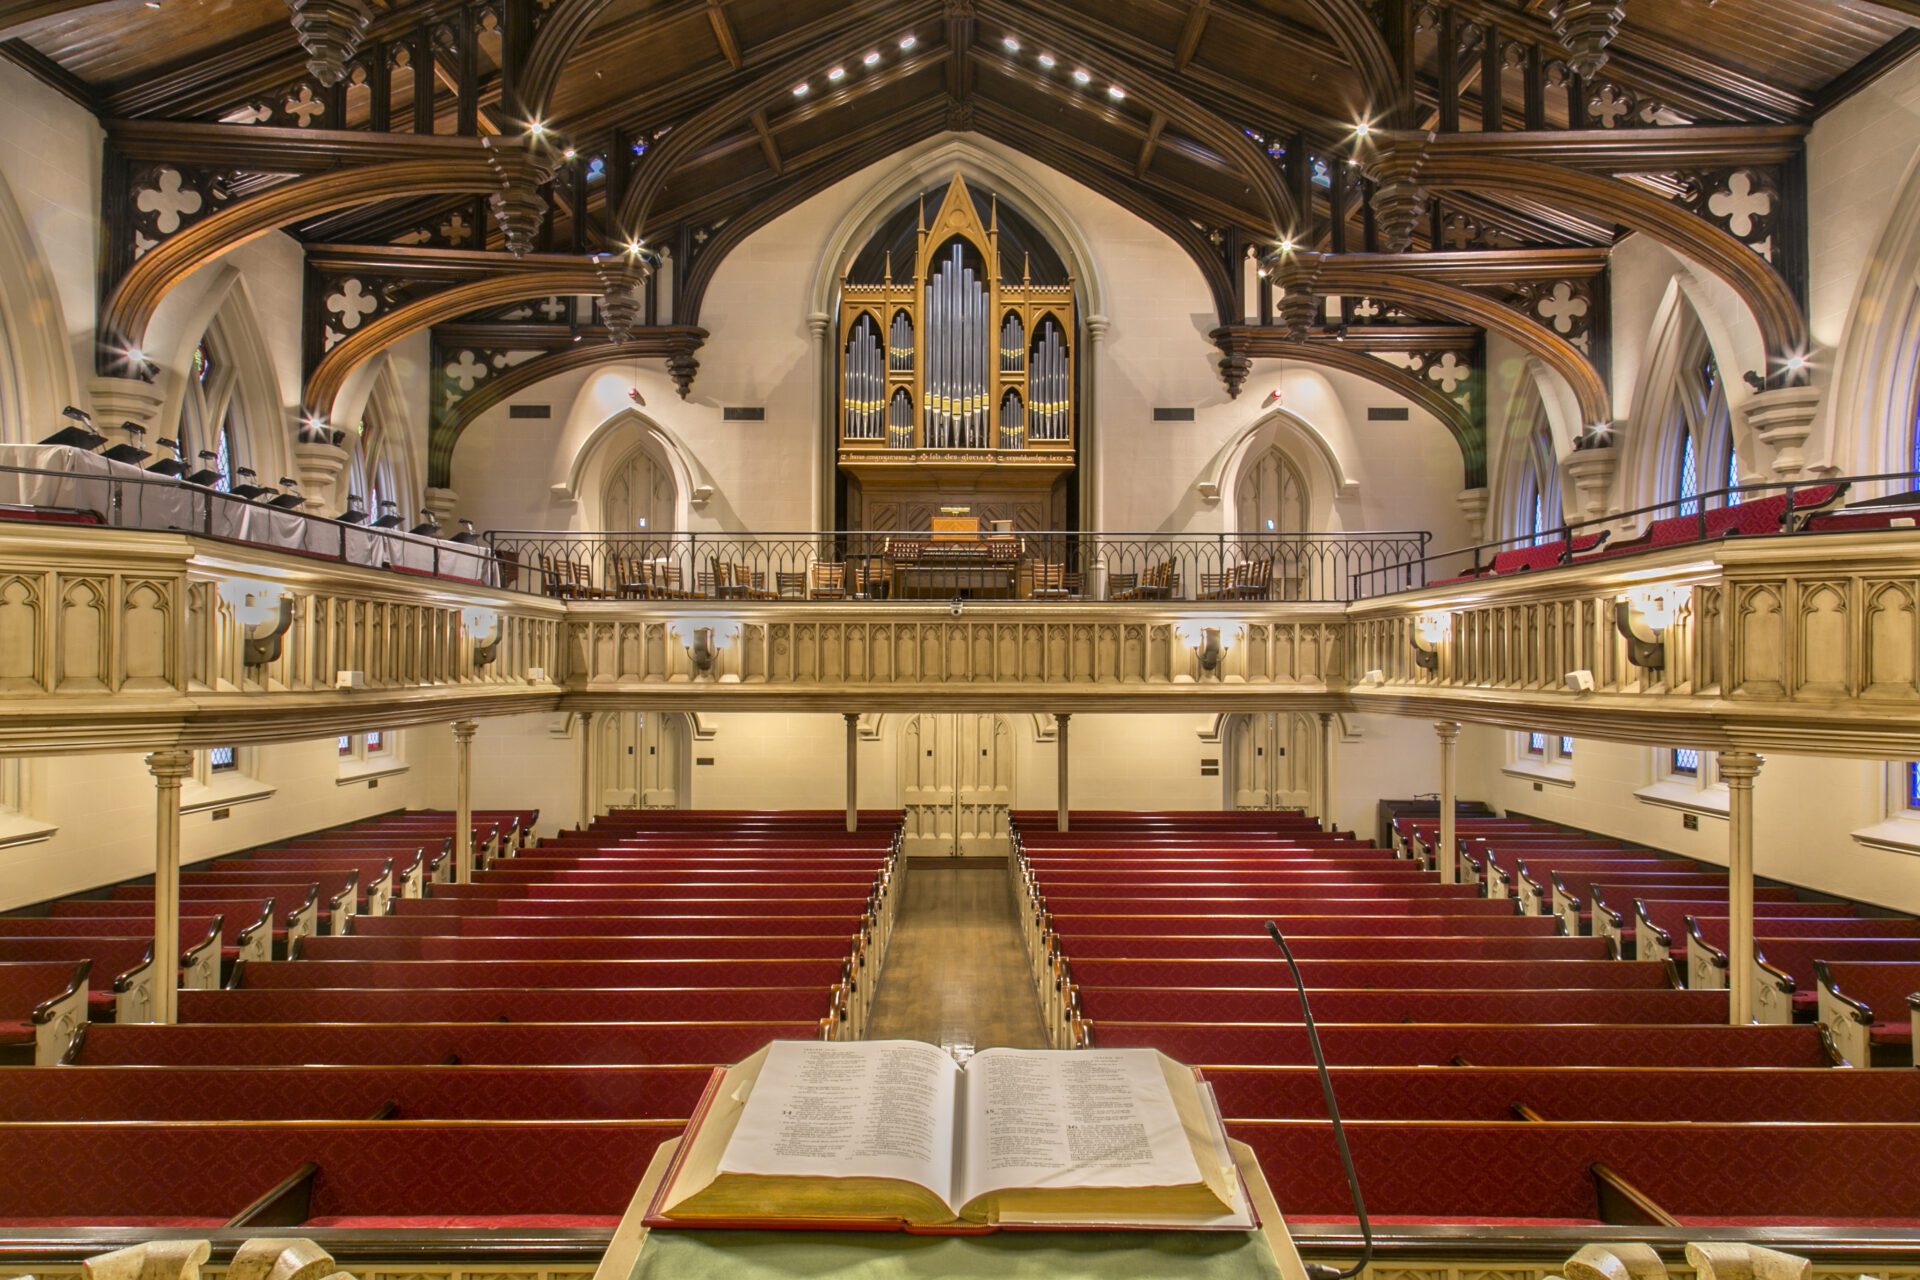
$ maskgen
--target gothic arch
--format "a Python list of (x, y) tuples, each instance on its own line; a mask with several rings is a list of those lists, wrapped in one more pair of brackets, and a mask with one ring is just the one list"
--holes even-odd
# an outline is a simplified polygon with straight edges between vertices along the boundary
[(78, 402), (76, 373), (60, 299), (45, 263), (3, 177), (0, 177), (0, 442), (19, 443), (36, 440), (55, 428), (62, 406)]
[(1271, 448), (1278, 447), (1296, 467), (1307, 484), (1306, 523), (1308, 530), (1325, 530), (1331, 527), (1335, 500), (1354, 497), (1360, 491), (1357, 481), (1351, 480), (1337, 452), (1313, 423), (1282, 406), (1255, 420), (1235, 434), (1212, 459), (1197, 486), (1203, 501), (1220, 506), (1223, 530), (1239, 528), (1237, 490), (1249, 464)]
[[(1891, 214), (1866, 258), (1836, 355), (1837, 365), (1819, 417), (1818, 438), (1806, 452), (1826, 470), (1842, 474), (1906, 471), (1914, 468), (1916, 420), (1920, 420), (1920, 160), (1918, 156), (1905, 173)], [(1897, 481), (1872, 487), (1888, 491), (1911, 487)]]
[(554, 496), (579, 503), (579, 517), (585, 529), (603, 527), (594, 523), (602, 514), (603, 489), (610, 473), (637, 449), (645, 449), (649, 457), (671, 477), (674, 492), (672, 529), (684, 531), (690, 527), (693, 509), (704, 504), (713, 491), (712, 480), (674, 432), (633, 408), (622, 408), (594, 428), (566, 462), (565, 480), (553, 485)]
[(236, 265), (222, 265), (205, 292), (188, 308), (172, 331), (172, 340), (162, 351), (147, 350), (146, 355), (161, 371), (163, 434), (170, 434), (182, 415), (195, 351), (203, 339), (211, 339), (224, 359), (232, 363), (237, 381), (234, 397), (245, 432), (245, 462), (257, 473), (261, 483), (272, 485), (283, 475), (294, 475), (288, 414), (272, 352), (267, 346), (248, 283)]
[[(1692, 295), (1677, 278), (1671, 283), (1656, 316), (1647, 349), (1651, 352), (1634, 399), (1633, 426), (1624, 442), (1626, 478), (1619, 490), (1621, 509), (1632, 509), (1675, 498), (1669, 481), (1677, 474), (1686, 437), (1696, 430), (1699, 407), (1689, 402), (1699, 394), (1694, 370), (1711, 355), (1721, 383), (1721, 408), (1727, 415), (1736, 453), (1748, 461), (1747, 472), (1756, 454), (1743, 437), (1731, 407), (1732, 397), (1723, 389), (1729, 372), (1720, 348), (1716, 346)], [(1717, 436), (1698, 455), (1701, 476), (1724, 477), (1729, 461)], [(1702, 480), (1702, 489), (1722, 487)]]
[(1539, 378), (1531, 368), (1526, 375), (1517, 380), (1505, 419), (1505, 436), (1500, 440), (1498, 464), (1488, 510), (1488, 537), (1518, 537), (1541, 531), (1532, 527), (1534, 498), (1539, 498), (1543, 528), (1560, 524), (1566, 516), (1564, 496), (1559, 476), (1560, 443), (1549, 414)]

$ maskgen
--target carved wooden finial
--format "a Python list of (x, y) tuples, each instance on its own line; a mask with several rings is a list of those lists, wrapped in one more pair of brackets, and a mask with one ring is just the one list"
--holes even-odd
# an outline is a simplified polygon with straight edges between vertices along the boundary
[(1570, 52), (1569, 66), (1586, 80), (1592, 77), (1607, 63), (1609, 47), (1617, 35), (1626, 15), (1626, 0), (1560, 0), (1551, 13), (1554, 32)]
[(355, 55), (372, 19), (372, 10), (365, 0), (286, 0), (299, 41), (309, 55), (308, 70), (323, 86), (339, 84), (347, 76), (347, 65)]

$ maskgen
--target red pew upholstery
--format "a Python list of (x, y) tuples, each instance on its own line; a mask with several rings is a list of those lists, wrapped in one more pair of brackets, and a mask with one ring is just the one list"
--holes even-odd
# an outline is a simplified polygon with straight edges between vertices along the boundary
[(195, 1022), (396, 1022), (434, 1020), (459, 1021), (572, 1021), (577, 1022), (711, 1019), (815, 1022), (828, 1016), (834, 1003), (825, 985), (796, 987), (571, 988), (340, 988), (179, 992), (180, 1019)]

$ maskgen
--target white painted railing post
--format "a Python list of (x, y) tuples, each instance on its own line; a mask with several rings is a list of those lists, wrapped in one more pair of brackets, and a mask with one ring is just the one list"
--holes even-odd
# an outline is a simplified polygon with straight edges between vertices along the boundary
[(843, 713), (846, 738), (846, 765), (845, 769), (846, 791), (845, 825), (847, 832), (852, 833), (858, 831), (858, 729), (860, 717), (859, 713)]
[(1435, 861), (1443, 884), (1457, 883), (1456, 813), (1457, 803), (1456, 764), (1456, 743), (1462, 726), (1457, 721), (1440, 721), (1434, 725), (1441, 744), (1438, 849)]
[(471, 799), (471, 759), (472, 741), (477, 730), (477, 722), (470, 719), (453, 721), (451, 726), (455, 744), (456, 798), (456, 878), (459, 883), (472, 884), (475, 872), (475, 863)]
[(1057, 771), (1057, 804), (1056, 829), (1060, 832), (1068, 832), (1070, 825), (1069, 750), (1069, 731), (1070, 713), (1056, 713), (1054, 717), (1056, 726)]

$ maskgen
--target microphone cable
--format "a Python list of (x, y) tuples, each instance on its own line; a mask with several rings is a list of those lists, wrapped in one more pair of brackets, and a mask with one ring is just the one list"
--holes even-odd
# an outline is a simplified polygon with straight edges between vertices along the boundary
[(1275, 922), (1269, 919), (1265, 924), (1266, 931), (1278, 946), (1289, 969), (1300, 1000), (1303, 1022), (1354, 1209), (1362, 1239), (1362, 1251), (1357, 1262), (1343, 1271), (1325, 1263), (1307, 1264), (1305, 1268), (1309, 1280), (1352, 1280), (1363, 1272), (1370, 1263), (1374, 1246), (1370, 1225), (1316, 1024), (1311, 1011), (1302, 973), (1284, 935)]

